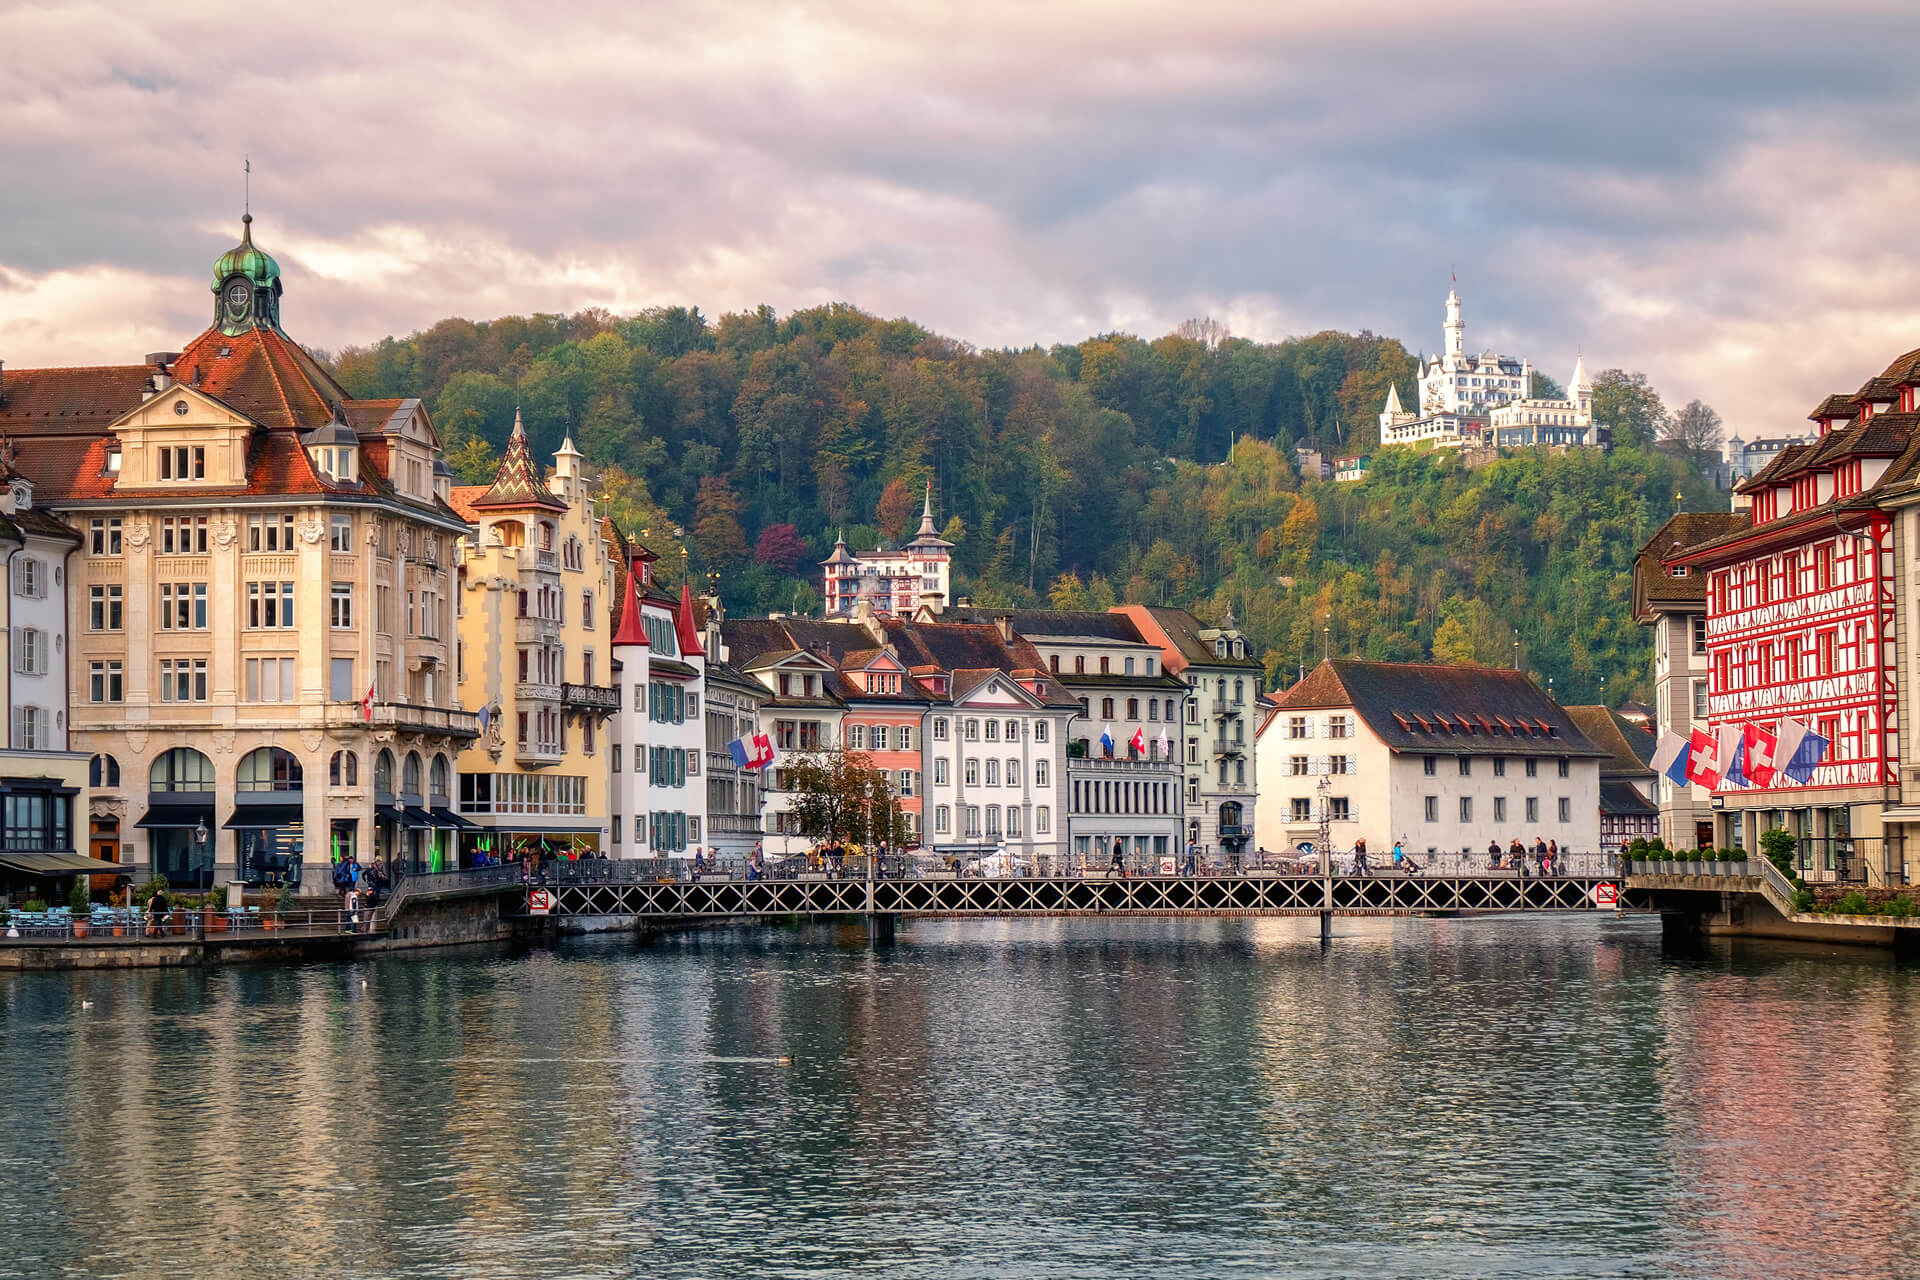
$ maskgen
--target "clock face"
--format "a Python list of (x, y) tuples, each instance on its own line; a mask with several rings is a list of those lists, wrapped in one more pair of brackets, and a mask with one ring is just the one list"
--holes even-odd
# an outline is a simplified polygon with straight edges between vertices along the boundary
[(251, 291), (244, 280), (235, 280), (228, 285), (225, 291), (225, 298), (229, 310), (237, 314), (246, 311)]

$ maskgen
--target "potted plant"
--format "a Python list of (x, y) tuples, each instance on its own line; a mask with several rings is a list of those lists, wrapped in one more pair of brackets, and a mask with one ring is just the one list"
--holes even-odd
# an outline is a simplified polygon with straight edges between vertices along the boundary
[(225, 886), (219, 886), (210, 891), (203, 899), (203, 932), (212, 932), (225, 931), (227, 927), (225, 912), (227, 897), (227, 890)]
[(271, 912), (264, 923), (270, 928), (284, 928), (284, 916), (293, 910), (296, 899), (295, 888), (291, 881), (282, 882)]
[(72, 914), (72, 929), (74, 938), (83, 938), (89, 936), (90, 928), (91, 899), (88, 878), (81, 876), (76, 876), (69, 894), (68, 904)]

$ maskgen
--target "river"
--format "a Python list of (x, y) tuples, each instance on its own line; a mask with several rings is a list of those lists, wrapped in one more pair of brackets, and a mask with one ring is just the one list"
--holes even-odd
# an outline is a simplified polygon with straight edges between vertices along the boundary
[(411, 1277), (629, 1276), (1148, 1277), (1285, 1276), (1893, 1276), (1918, 1274), (1915, 971), (1876, 952), (1745, 944), (1663, 952), (1656, 925), (1592, 917), (1341, 921), (1324, 953), (1313, 920), (913, 922), (890, 949), (828, 927), (691, 933), (647, 944), (605, 935), (514, 955), (417, 953), (347, 966), (0, 976), (0, 1059), (9, 1093), (0, 1139), (0, 1276)]

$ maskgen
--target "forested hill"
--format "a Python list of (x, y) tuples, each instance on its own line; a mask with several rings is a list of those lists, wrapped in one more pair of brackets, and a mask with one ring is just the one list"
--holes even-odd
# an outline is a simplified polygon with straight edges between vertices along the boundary
[(1377, 657), (1512, 660), (1515, 628), (1526, 663), (1574, 699), (1644, 692), (1646, 644), (1626, 608), (1630, 557), (1683, 491), (1692, 505), (1710, 501), (1692, 467), (1649, 447), (1663, 409), (1644, 383), (1612, 370), (1600, 380), (1628, 444), (1611, 455), (1518, 456), (1469, 471), (1450, 458), (1387, 450), (1361, 485), (1301, 482), (1292, 462), (1297, 442), (1340, 453), (1370, 451), (1388, 385), (1413, 404), (1416, 359), (1395, 339), (1329, 332), (1267, 345), (1232, 337), (1202, 321), (1150, 342), (1110, 333), (1071, 346), (981, 351), (913, 324), (834, 305), (777, 317), (769, 307), (708, 322), (697, 310), (664, 307), (623, 319), (603, 312), (443, 321), (424, 333), (343, 351), (334, 362), (341, 381), (358, 396), (424, 395), (463, 484), (488, 480), (518, 406), (539, 457), (568, 435), (605, 475), (611, 508), (677, 571), (717, 572), (732, 610), (818, 609), (817, 563), (841, 529), (855, 550), (911, 535), (929, 478), (945, 536), (956, 543), (957, 591), (982, 604), (1169, 602), (1216, 618), (1229, 604), (1276, 674), (1333, 650)]

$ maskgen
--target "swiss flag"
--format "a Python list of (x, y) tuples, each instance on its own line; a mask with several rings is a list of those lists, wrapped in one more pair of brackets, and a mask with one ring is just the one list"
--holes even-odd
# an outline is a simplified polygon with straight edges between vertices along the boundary
[(367, 723), (371, 723), (373, 719), (373, 711), (375, 696), (375, 686), (372, 683), (362, 701), (363, 717)]
[(1762, 787), (1771, 786), (1779, 770), (1778, 737), (1774, 730), (1750, 723), (1744, 726), (1746, 756), (1745, 773), (1751, 785)]
[(764, 733), (755, 733), (752, 738), (755, 753), (749, 764), (750, 768), (763, 769), (772, 763), (775, 753), (770, 736)]
[(1146, 752), (1146, 742), (1143, 728), (1137, 727), (1135, 733), (1128, 743), (1135, 756), (1144, 756)]
[(1720, 757), (1718, 741), (1714, 735), (1702, 729), (1694, 729), (1691, 734), (1689, 754), (1686, 775), (1689, 782), (1712, 790), (1718, 788), (1722, 780), (1722, 763)]

